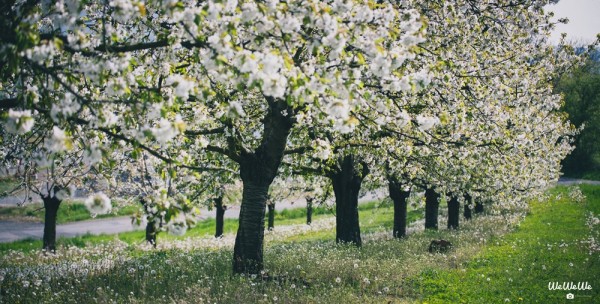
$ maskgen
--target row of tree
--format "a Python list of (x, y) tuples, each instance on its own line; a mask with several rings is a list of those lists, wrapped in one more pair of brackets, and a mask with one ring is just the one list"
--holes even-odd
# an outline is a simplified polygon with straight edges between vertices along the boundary
[[(508, 208), (538, 194), (559, 176), (560, 162), (572, 149), (570, 143), (575, 130), (559, 111), (561, 96), (553, 93), (552, 82), (580, 61), (569, 45), (550, 46), (546, 40), (553, 25), (544, 9), (547, 1), (378, 1), (349, 0), (288, 2), (266, 1), (56, 1), (10, 1), (3, 11), (0, 56), (0, 105), (4, 119), (0, 153), (9, 172), (21, 176), (21, 186), (59, 204), (66, 185), (78, 184), (116, 195), (140, 198), (152, 230), (165, 228), (179, 235), (193, 224), (194, 202), (218, 202), (225, 185), (242, 182), (241, 209), (232, 263), (234, 273), (259, 273), (263, 268), (264, 215), (272, 184), (277, 177), (286, 183), (295, 176), (295, 188), (333, 195), (336, 207), (336, 240), (361, 245), (357, 203), (360, 190), (388, 187), (402, 217), (407, 193), (415, 187), (426, 189), (426, 226), (437, 227), (438, 194), (446, 194), (452, 211), (452, 226), (457, 226), (456, 213), (459, 202), (492, 200), (500, 208)], [(395, 235), (403, 235), (400, 223)], [(54, 250), (53, 241), (43, 246)]]

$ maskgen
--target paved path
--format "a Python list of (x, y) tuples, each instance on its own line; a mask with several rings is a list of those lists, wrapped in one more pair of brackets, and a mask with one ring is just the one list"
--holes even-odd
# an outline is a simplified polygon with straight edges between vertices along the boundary
[[(57, 237), (71, 237), (89, 234), (99, 235), (100, 234), (113, 234), (143, 229), (145, 228), (132, 225), (130, 217), (126, 216), (120, 217), (81, 221), (57, 225)], [(43, 234), (43, 223), (20, 222), (10, 221), (0, 221), (0, 243), (10, 242), (30, 238), (37, 239), (41, 239)], [(306, 208), (306, 201), (303, 199), (293, 201), (284, 201), (276, 204), (276, 210), (280, 211), (285, 209), (300, 208)], [(233, 206), (225, 212), (225, 218), (238, 218), (240, 210), (238, 206)], [(359, 202), (369, 202), (385, 194), (380, 192), (378, 193), (371, 193), (360, 199)], [(215, 217), (215, 211), (209, 211), (206, 209), (200, 209), (200, 220)]]
[(560, 178), (557, 184), (566, 185), (585, 184), (596, 185), (600, 185), (600, 181), (588, 180), (581, 179), (565, 178)]

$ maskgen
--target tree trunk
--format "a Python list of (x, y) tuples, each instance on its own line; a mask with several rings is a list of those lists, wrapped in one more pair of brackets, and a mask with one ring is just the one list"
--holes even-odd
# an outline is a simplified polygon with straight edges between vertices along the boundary
[(215, 198), (216, 219), (216, 226), (215, 237), (218, 238), (223, 236), (224, 226), (224, 214), (226, 210), (226, 206), (223, 205), (223, 198), (222, 196)]
[(268, 211), (268, 230), (271, 231), (274, 229), (274, 222), (275, 208), (275, 204), (273, 203), (267, 205)]
[(475, 214), (479, 214), (484, 212), (484, 206), (482, 202), (480, 201), (476, 201), (474, 210), (475, 212)]
[(264, 229), (264, 218), (266, 203), (268, 192), (268, 186), (248, 183), (244, 183), (243, 191), (243, 195), (240, 213), (239, 224), (234, 249), (234, 265), (233, 269), (235, 273), (239, 273), (258, 274), (263, 268), (263, 251)]
[(152, 220), (148, 219), (145, 230), (145, 239), (147, 243), (151, 244), (155, 248), (156, 248), (157, 242), (157, 238), (158, 230), (155, 222), (156, 216), (155, 214), (150, 215), (150, 212), (148, 204), (144, 198), (141, 198), (139, 202), (142, 206), (147, 216), (148, 217), (152, 216)]
[(148, 221), (146, 225), (145, 234), (145, 238), (147, 243), (151, 244), (155, 249), (157, 245), (157, 236), (158, 232), (156, 228), (156, 224), (152, 221)]
[(438, 220), (439, 198), (439, 194), (435, 192), (434, 188), (427, 188), (425, 194), (426, 203), (425, 210), (425, 229), (431, 229), (438, 230)]
[(307, 203), (306, 212), (307, 210), (306, 217), (306, 223), (307, 225), (311, 225), (312, 221), (313, 205), (313, 198), (308, 198), (306, 199)]
[(56, 252), (56, 229), (57, 213), (61, 202), (58, 198), (54, 197), (44, 197), (42, 198), (44, 206), (45, 214), (44, 226), (43, 241), (43, 249), (49, 252)]
[[(336, 242), (340, 243), (351, 243), (359, 247), (362, 245), (359, 222), (358, 203), (358, 196), (363, 179), (369, 172), (367, 165), (363, 162), (357, 162), (354, 155), (347, 155), (342, 158), (338, 159), (338, 167), (330, 176), (332, 183), (336, 201)], [(354, 167), (360, 167), (358, 170)]]
[(401, 238), (406, 236), (407, 216), (407, 205), (408, 199), (410, 195), (410, 191), (404, 191), (401, 184), (394, 178), (388, 177), (388, 183), (389, 193), (390, 197), (394, 203), (394, 213), (393, 236), (395, 238)]
[(447, 228), (450, 229), (458, 229), (459, 227), (460, 204), (457, 197), (455, 196), (450, 196), (447, 202), (448, 206), (448, 215)]
[(465, 195), (464, 213), (463, 213), (465, 220), (470, 220), (472, 217), (472, 211), (470, 207), (470, 205), (472, 202), (472, 197), (468, 194)]
[(234, 246), (233, 273), (258, 274), (263, 268), (264, 215), (269, 188), (276, 176), (284, 154), (288, 136), (293, 125), (293, 119), (292, 111), (285, 101), (265, 97), (269, 105), (269, 111), (263, 120), (263, 136), (260, 144), (254, 152), (245, 151), (242, 147), (238, 147), (241, 152), (232, 157), (240, 164), (240, 174), (243, 184), (242, 200), (239, 221), (239, 225)]

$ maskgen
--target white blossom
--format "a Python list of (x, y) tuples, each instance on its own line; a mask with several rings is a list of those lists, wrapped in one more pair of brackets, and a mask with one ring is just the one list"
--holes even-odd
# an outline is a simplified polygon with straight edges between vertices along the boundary
[(72, 148), (71, 143), (69, 138), (63, 130), (56, 126), (53, 126), (52, 133), (50, 137), (46, 139), (46, 143), (45, 144), (48, 149), (52, 152), (56, 152), (57, 153), (69, 150)]
[(185, 218), (185, 217), (180, 216), (175, 219), (170, 221), (167, 227), (167, 229), (169, 233), (177, 236), (181, 236), (185, 234), (188, 228)]
[(6, 130), (11, 133), (22, 134), (29, 132), (32, 129), (35, 122), (34, 118), (33, 118), (30, 110), (18, 111), (9, 109), (8, 114), (8, 119), (6, 122)]
[(426, 131), (432, 128), (437, 124), (439, 124), (439, 119), (440, 118), (427, 116), (419, 115), (416, 118), (417, 122), (419, 126), (417, 127), (422, 131)]
[(102, 214), (106, 214), (110, 212), (112, 207), (111, 201), (107, 195), (102, 192), (98, 192), (91, 195), (85, 200), (84, 204), (88, 210), (92, 214), (96, 214), (100, 215)]

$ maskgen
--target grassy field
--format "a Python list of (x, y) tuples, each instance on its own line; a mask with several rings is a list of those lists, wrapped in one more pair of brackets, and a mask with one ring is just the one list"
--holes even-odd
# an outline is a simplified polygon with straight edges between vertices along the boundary
[[(195, 228), (190, 237), (182, 238), (160, 235), (158, 250), (149, 248), (141, 242), (141, 235), (128, 234), (116, 236), (82, 238), (80, 245), (61, 248), (57, 255), (44, 255), (38, 251), (4, 250), (0, 258), (0, 302), (13, 303), (332, 303), (589, 303), (598, 302), (600, 283), (600, 257), (596, 241), (599, 237), (600, 187), (580, 186), (588, 200), (576, 203), (569, 194), (572, 188), (561, 187), (553, 190), (543, 202), (532, 202), (529, 209), (501, 215), (488, 214), (463, 223), (458, 231), (422, 231), (423, 224), (417, 211), (410, 212), (413, 225), (407, 238), (400, 240), (392, 239), (390, 229), (392, 214), (389, 205), (379, 208), (363, 207), (360, 213), (365, 242), (361, 249), (334, 243), (334, 217), (326, 214), (317, 216), (312, 226), (305, 225), (302, 217), (279, 219), (275, 231), (265, 233), (265, 277), (231, 276), (231, 253), (234, 236), (231, 232), (221, 239), (200, 236), (213, 227)], [(565, 299), (566, 291), (548, 291), (548, 283), (555, 281), (586, 281), (593, 287), (593, 291), (574, 291), (575, 299), (569, 302)], [(431, 254), (426, 251), (430, 240), (441, 238), (450, 240), (455, 247), (449, 254)], [(234, 223), (227, 223), (230, 232), (235, 229)]]
[[(575, 303), (600, 303), (600, 257), (598, 251), (590, 252), (589, 237), (594, 237), (586, 223), (590, 213), (597, 217), (600, 213), (600, 187), (581, 185), (582, 190), (587, 197), (587, 202), (583, 204), (569, 202), (569, 196), (563, 195), (558, 199), (543, 203), (537, 202), (532, 204), (530, 214), (518, 229), (504, 238), (493, 241), (462, 268), (439, 271), (430, 270), (423, 272), (412, 282), (413, 288), (421, 291), (423, 299), (430, 303), (483, 303), (502, 302), (545, 303), (561, 303), (566, 300), (566, 291), (549, 291), (548, 282), (589, 282), (594, 288), (590, 291), (574, 291), (576, 299)], [(595, 236), (597, 237), (599, 228), (596, 224)], [(564, 194), (559, 190), (555, 190), (554, 194)]]

